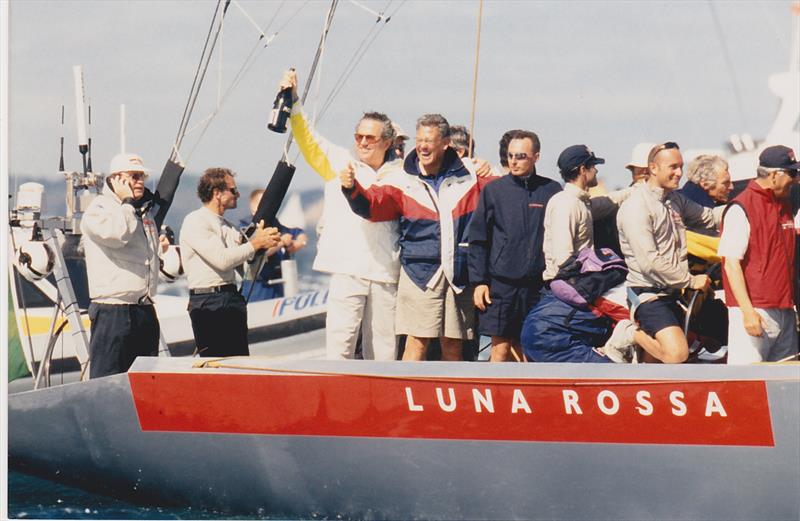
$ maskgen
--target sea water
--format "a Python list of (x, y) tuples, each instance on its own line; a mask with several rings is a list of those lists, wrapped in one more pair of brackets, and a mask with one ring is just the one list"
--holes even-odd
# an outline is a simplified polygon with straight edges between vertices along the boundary
[(273, 519), (266, 514), (249, 516), (211, 510), (186, 507), (144, 506), (101, 495), (90, 493), (86, 491), (14, 471), (9, 471), (8, 480), (8, 518), (25, 519)]

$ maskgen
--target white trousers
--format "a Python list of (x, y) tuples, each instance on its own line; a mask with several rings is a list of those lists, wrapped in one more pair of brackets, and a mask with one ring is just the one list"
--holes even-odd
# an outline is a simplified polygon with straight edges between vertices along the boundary
[(766, 309), (756, 308), (756, 312), (763, 318), (763, 334), (759, 337), (751, 337), (744, 328), (743, 315), (739, 307), (729, 307), (728, 352), (728, 364), (747, 364), (765, 361), (779, 361), (798, 352), (798, 340), (795, 325), (795, 314), (793, 309)]
[(354, 357), (359, 332), (361, 328), (363, 358), (371, 360), (395, 360), (397, 353), (395, 330), (395, 305), (397, 290), (397, 284), (375, 282), (355, 276), (334, 273), (331, 277), (327, 305), (326, 334), (326, 350), (328, 359), (350, 359)]

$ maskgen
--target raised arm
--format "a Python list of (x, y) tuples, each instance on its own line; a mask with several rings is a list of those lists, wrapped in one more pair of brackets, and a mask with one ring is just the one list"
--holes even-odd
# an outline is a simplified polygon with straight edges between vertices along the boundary
[(374, 184), (366, 191), (355, 178), (355, 172), (352, 164), (348, 164), (339, 175), (343, 193), (352, 209), (357, 215), (374, 222), (394, 220), (402, 215), (402, 206), (403, 194), (401, 189), (389, 184)]

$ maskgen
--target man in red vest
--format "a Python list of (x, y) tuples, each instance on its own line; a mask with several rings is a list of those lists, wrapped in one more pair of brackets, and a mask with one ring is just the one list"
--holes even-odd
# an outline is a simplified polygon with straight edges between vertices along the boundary
[(718, 251), (724, 262), (723, 279), (726, 303), (729, 310), (729, 331), (728, 364), (744, 364), (765, 361), (776, 361), (797, 354), (798, 342), (793, 296), (795, 247), (795, 228), (789, 200), (792, 184), (800, 180), (800, 164), (791, 148), (783, 146), (770, 146), (760, 154), (757, 178), (751, 181), (743, 192), (733, 200), (725, 211), (722, 234)]

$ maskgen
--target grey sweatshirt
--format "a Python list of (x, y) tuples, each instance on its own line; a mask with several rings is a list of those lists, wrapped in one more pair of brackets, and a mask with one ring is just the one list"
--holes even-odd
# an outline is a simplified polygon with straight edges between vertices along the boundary
[(620, 245), (629, 269), (626, 284), (630, 287), (646, 287), (662, 289), (677, 289), (689, 287), (690, 280), (685, 225), (717, 227), (724, 207), (712, 210), (697, 204), (675, 191), (666, 192), (662, 189), (652, 187), (647, 183), (639, 183), (633, 187), (631, 195), (621, 206), (617, 216), (617, 222), (620, 234)]
[(204, 207), (187, 214), (184, 220), (180, 232), (181, 257), (190, 289), (205, 288), (236, 283), (236, 269), (253, 258), (254, 250), (250, 243), (245, 241), (239, 230), (225, 219)]

